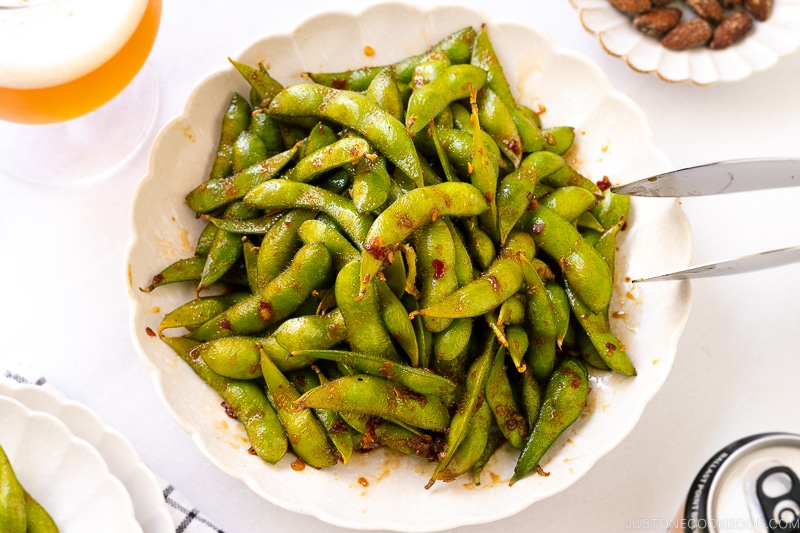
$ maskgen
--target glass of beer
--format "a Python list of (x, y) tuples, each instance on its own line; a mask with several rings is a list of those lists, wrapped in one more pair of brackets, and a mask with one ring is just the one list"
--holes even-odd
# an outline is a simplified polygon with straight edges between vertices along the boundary
[(143, 67), (155, 41), (161, 17), (161, 0), (0, 0), (0, 173), (26, 181), (55, 185), (68, 185), (98, 180), (126, 161), (142, 146), (153, 126), (158, 103), (158, 85), (153, 74)]

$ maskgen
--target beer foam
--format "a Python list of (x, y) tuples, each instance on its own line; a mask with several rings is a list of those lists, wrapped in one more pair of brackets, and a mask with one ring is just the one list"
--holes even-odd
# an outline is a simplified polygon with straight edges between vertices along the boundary
[(0, 8), (0, 87), (19, 89), (33, 89), (59, 85), (86, 75), (113, 57), (131, 37), (142, 18), (147, 6), (147, 0), (17, 0), (10, 2), (0, 0), (0, 5), (25, 6), (7, 9)]

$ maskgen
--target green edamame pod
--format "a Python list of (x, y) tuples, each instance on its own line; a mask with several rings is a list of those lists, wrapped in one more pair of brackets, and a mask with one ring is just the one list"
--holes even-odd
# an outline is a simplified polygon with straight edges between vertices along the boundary
[(223, 178), (231, 173), (233, 161), (233, 146), (237, 137), (249, 127), (251, 116), (251, 108), (247, 100), (238, 93), (234, 92), (227, 108), (222, 118), (220, 128), (220, 135), (216, 153), (211, 166), (210, 175), (211, 179)]
[(542, 390), (531, 368), (527, 368), (521, 375), (520, 385), (522, 405), (524, 414), (529, 428), (533, 428), (538, 418), (542, 403)]
[(470, 429), (460, 444), (445, 468), (437, 474), (437, 479), (446, 482), (451, 482), (464, 473), (468, 472), (478, 460), (486, 447), (493, 422), (492, 412), (487, 403), (483, 402), (477, 410), (471, 422)]
[(491, 88), (484, 86), (477, 94), (477, 104), (481, 127), (493, 138), (503, 154), (512, 162), (514, 168), (518, 168), (522, 159), (523, 145), (512, 111)]
[(280, 128), (275, 120), (258, 108), (251, 115), (251, 120), (248, 131), (256, 136), (263, 142), (265, 151), (268, 156), (274, 155), (283, 150), (283, 140)]
[(606, 310), (609, 305), (613, 288), (613, 282), (608, 266), (596, 249), (584, 241), (579, 232), (565, 219), (553, 211), (543, 206), (539, 206), (532, 211), (532, 233), (537, 246), (558, 262), (564, 275), (580, 299), (595, 313)]
[(572, 146), (574, 142), (575, 136), (574, 128), (569, 126), (556, 126), (558, 127), (547, 128), (542, 131), (545, 140), (544, 149), (563, 156)]
[(595, 247), (608, 265), (613, 277), (615, 269), (616, 239), (619, 232), (625, 226), (627, 218), (623, 215), (618, 223), (605, 230), (599, 237)]
[(365, 252), (362, 256), (360, 275), (361, 291), (365, 290), (368, 283), (390, 260), (390, 254), (415, 231), (441, 216), (475, 216), (487, 209), (488, 205), (482, 194), (473, 185), (457, 182), (446, 182), (440, 184), (422, 187), (410, 191), (388, 207), (375, 219), (363, 241)]
[(224, 401), (226, 412), (241, 423), (245, 429), (252, 448), (260, 458), (274, 465), (285, 455), (288, 445), (286, 436), (274, 409), (267, 399), (262, 386), (252, 381), (233, 380), (220, 376), (211, 370), (194, 349), (200, 343), (184, 337), (162, 337), (163, 341), (182, 359), (192, 368), (194, 372), (218, 393)]
[(550, 301), (553, 311), (553, 317), (556, 329), (556, 344), (558, 349), (561, 349), (565, 337), (569, 328), (571, 314), (571, 310), (568, 297), (565, 290), (560, 284), (553, 281), (548, 281), (544, 283), (545, 290)]
[(506, 327), (504, 333), (507, 343), (507, 349), (511, 358), (515, 365), (516, 369), (521, 373), (526, 367), (524, 359), (528, 351), (530, 341), (527, 329), (520, 325), (511, 325)]
[(472, 131), (472, 126), (470, 117), (472, 113), (465, 106), (458, 102), (451, 102), (450, 107), (451, 113), (453, 117), (453, 128), (461, 130)]
[(527, 308), (529, 335), (528, 353), (526, 355), (527, 367), (532, 369), (534, 376), (541, 381), (546, 381), (550, 375), (555, 365), (557, 338), (557, 332), (553, 308), (545, 287), (544, 283), (532, 265), (523, 265), (523, 271), (525, 279), (525, 291), (527, 302)]
[[(218, 228), (208, 252), (196, 291), (198, 294), (216, 282), (234, 265), (238, 262), (241, 257), (243, 248), (242, 239), (240, 235)], [(258, 215), (258, 211), (239, 202), (228, 205), (222, 217), (227, 220), (246, 218), (252, 218)]]
[[(428, 368), (433, 360), (434, 346), (434, 334), (425, 327), (422, 321), (422, 317), (418, 317), (410, 318), (414, 331), (418, 348), (418, 355), (415, 357), (411, 357), (412, 365), (421, 368)], [(415, 296), (410, 293), (406, 292), (401, 297), (401, 301), (405, 308), (409, 318), (411, 313), (419, 309), (418, 301)]]
[(209, 179), (191, 191), (186, 197), (187, 204), (194, 211), (198, 213), (208, 213), (224, 205), (243, 198), (247, 192), (258, 184), (269, 180), (276, 176), (292, 159), (297, 151), (299, 145), (294, 145), (289, 149), (269, 158), (262, 162), (253, 165), (231, 176)]
[(261, 364), (269, 398), (276, 411), (286, 433), (294, 453), (307, 464), (315, 468), (322, 468), (332, 466), (337, 462), (328, 440), (327, 434), (321, 423), (309, 409), (294, 409), (294, 403), (301, 396), (293, 385), (280, 371), (269, 356), (262, 350)]
[[(466, 377), (465, 389), (458, 406), (450, 421), (450, 426), (446, 436), (445, 450), (436, 466), (432, 475), (425, 487), (426, 489), (430, 488), (445, 469), (467, 434), (477, 411), (484, 402), (485, 394), (485, 386), (498, 348), (497, 341), (494, 335), (488, 335), (484, 341), (481, 351), (474, 361), (470, 365)], [(500, 347), (499, 351), (504, 352), (504, 348)]]
[(565, 280), (564, 287), (568, 297), (575, 317), (588, 336), (603, 361), (609, 368), (626, 376), (636, 376), (636, 370), (622, 344), (613, 332), (609, 323), (607, 308), (599, 312), (592, 311), (578, 295), (571, 282)]
[(311, 129), (305, 141), (300, 148), (297, 156), (301, 159), (325, 147), (333, 144), (340, 139), (338, 133), (330, 126), (323, 122), (319, 122)]
[(291, 314), (328, 275), (331, 264), (330, 254), (322, 243), (313, 243), (300, 248), (289, 266), (280, 274), (264, 287), (261, 291), (236, 304), (207, 322), (188, 335), (195, 340), (206, 341), (221, 337), (259, 333), (271, 325), (278, 323)]
[(255, 187), (244, 197), (243, 202), (250, 205), (266, 210), (265, 211), (302, 208), (325, 212), (337, 222), (356, 246), (361, 249), (374, 217), (360, 215), (351, 201), (339, 195), (309, 184), (285, 180), (270, 180)]
[(539, 200), (539, 204), (556, 212), (570, 222), (576, 221), (580, 216), (585, 213), (593, 206), (597, 199), (591, 192), (581, 187), (573, 186), (564, 186), (554, 190)]
[(258, 287), (263, 288), (286, 268), (303, 243), (298, 232), (300, 226), (305, 222), (314, 218), (315, 213), (307, 209), (292, 209), (281, 214), (275, 223), (264, 236), (258, 252), (257, 261), (257, 269)]
[(386, 328), (391, 337), (398, 343), (409, 358), (413, 367), (419, 367), (419, 346), (413, 323), (409, 318), (404, 304), (385, 282), (374, 283), (377, 289), (381, 317)]
[(336, 301), (345, 321), (347, 332), (347, 341), (353, 351), (374, 355), (399, 362), (401, 359), (395, 349), (390, 335), (381, 317), (378, 290), (375, 284), (369, 284), (361, 294), (359, 287), (359, 262), (348, 263), (338, 274), (335, 283)]
[(485, 446), (479, 457), (472, 466), (472, 474), (474, 485), (481, 485), (481, 474), (491, 458), (505, 441), (504, 437), (495, 421), (490, 427)]
[(522, 161), (519, 168), (505, 176), (500, 182), (497, 193), (498, 219), (500, 242), (504, 243), (507, 236), (514, 227), (520, 227), (531, 226), (527, 220), (522, 220), (527, 211), (532, 208), (537, 197), (536, 192), (540, 179), (548, 176), (564, 165), (563, 159), (559, 156), (550, 152), (535, 152), (525, 157)]
[(598, 185), (581, 174), (570, 165), (565, 163), (562, 167), (546, 177), (541, 178), (544, 185), (554, 188), (566, 186), (576, 186), (585, 188), (600, 198), (604, 195)]
[(320, 175), (333, 169), (355, 164), (366, 156), (370, 150), (369, 143), (362, 138), (355, 136), (347, 136), (304, 156), (286, 176), (289, 180), (306, 183), (312, 181)]
[(476, 265), (478, 270), (482, 271), (488, 268), (497, 255), (497, 251), (494, 242), (487, 232), (479, 225), (477, 219), (473, 217), (465, 220), (463, 226), (467, 235), (467, 245), (470, 256)]
[(428, 370), (393, 362), (383, 358), (355, 352), (338, 350), (302, 350), (292, 353), (300, 356), (331, 361), (344, 364), (366, 374), (387, 379), (420, 394), (431, 395), (449, 395), (455, 392), (456, 384), (451, 381)]
[(580, 416), (586, 404), (588, 393), (588, 374), (583, 363), (575, 359), (565, 359), (555, 370), (546, 387), (540, 415), (532, 430), (523, 450), (519, 457), (509, 484), (512, 485), (535, 470), (540, 464), (545, 454), (560, 435)]
[[(455, 256), (455, 246), (452, 239), (452, 235), (442, 218), (437, 219), (421, 228), (414, 234), (414, 245), (417, 255), (417, 262), (418, 284), (421, 295), (420, 306), (425, 308), (447, 296), (458, 288), (458, 281), (454, 272)], [(433, 332), (440, 332), (447, 328), (452, 320), (427, 317), (423, 317), (423, 322), (428, 329)]]
[(347, 263), (360, 260), (361, 255), (355, 247), (338, 231), (319, 219), (313, 219), (302, 222), (297, 230), (299, 236), (305, 245), (314, 242), (320, 242), (324, 243), (331, 255), (334, 269), (337, 271), (341, 270)]
[(600, 370), (609, 370), (608, 366), (603, 360), (599, 353), (586, 332), (580, 327), (574, 328), (576, 349), (580, 357), (587, 365)]
[(526, 316), (526, 309), (523, 301), (524, 297), (520, 294), (516, 294), (509, 298), (502, 303), (497, 314), (497, 324), (510, 325), (519, 325), (524, 324)]
[[(334, 411), (326, 409), (313, 409), (314, 413), (321, 423), (326, 433), (336, 449), (344, 465), (348, 465), (354, 449), (354, 435), (350, 427), (339, 414)], [(302, 394), (328, 380), (317, 366), (301, 368), (286, 376), (298, 392)]]
[[(200, 215), (200, 218), (209, 222), (218, 229), (232, 233), (242, 235), (262, 235), (267, 232), (275, 223), (281, 213), (271, 213), (252, 218), (244, 219), (231, 219), (219, 218), (204, 214)], [(210, 242), (208, 248), (202, 256), (207, 256), (210, 249)]]
[[(545, 138), (536, 120), (535, 120), (519, 106), (515, 106), (509, 109), (517, 129), (522, 145), (522, 149), (523, 153), (535, 153), (544, 150), (545, 144)], [(537, 118), (539, 116), (534, 114)]]
[[(397, 73), (398, 82), (409, 83), (412, 79), (414, 67), (431, 51), (444, 51), (453, 63), (463, 63), (469, 60), (472, 45), (475, 35), (474, 28), (468, 26), (451, 34), (434, 45), (428, 52), (405, 58), (391, 65)], [(306, 73), (308, 77), (317, 83), (333, 87), (355, 91), (364, 91), (373, 79), (385, 66), (376, 67), (369, 67), (348, 71), (332, 73)]]
[(450, 416), (445, 402), (437, 396), (420, 394), (409, 390), (385, 378), (363, 374), (354, 374), (340, 377), (329, 381), (303, 394), (295, 403), (295, 408), (323, 408), (341, 412), (348, 412), (380, 416), (389, 420), (414, 427), (436, 431), (443, 431), (449, 426)]
[(515, 257), (501, 255), (495, 259), (486, 271), (477, 279), (430, 306), (419, 311), (418, 315), (435, 317), (454, 318), (473, 317), (482, 315), (496, 308), (504, 301), (519, 291), (523, 284), (523, 275), (519, 260)]
[(462, 236), (449, 217), (443, 219), (451, 234), (454, 248), (455, 260), (453, 268), (459, 287), (466, 285), (474, 280), (474, 272), (471, 258)]
[(366, 90), (366, 95), (378, 104), (381, 108), (385, 110), (400, 121), (404, 123), (404, 117), (405, 105), (402, 93), (398, 84), (395, 68), (388, 66), (379, 71), (369, 84)]
[(0, 531), (11, 533), (26, 533), (27, 524), (25, 510), (25, 492), (16, 475), (10, 461), (1, 445), (0, 447)]
[(191, 300), (179, 306), (165, 315), (162, 319), (159, 325), (158, 332), (161, 333), (164, 329), (183, 327), (191, 328), (199, 326), (208, 320), (219, 314), (232, 305), (241, 301), (250, 295), (246, 292), (241, 291), (220, 295), (203, 297)]
[[(190, 281), (199, 282), (206, 260), (205, 257), (192, 257), (177, 260), (163, 269), (163, 270), (154, 276), (150, 284), (146, 287), (139, 289), (144, 292), (149, 292), (159, 287), (169, 284)], [(234, 270), (228, 270), (221, 278), (222, 281), (236, 285), (247, 286), (248, 282), (247, 277), (241, 272)]]
[(487, 79), (486, 84), (503, 102), (509, 109), (517, 105), (508, 81), (493, 46), (485, 25), (482, 25), (481, 29), (476, 34), (475, 39), (470, 60), (471, 64), (483, 68), (487, 73)]
[[(436, 135), (450, 163), (459, 175), (463, 181), (469, 181), (470, 171), (474, 149), (474, 140), (472, 127), (467, 130), (448, 128), (435, 126)], [(500, 149), (488, 133), (481, 129), (481, 137), (487, 151), (497, 162), (501, 169), (504, 163)], [(430, 135), (423, 135), (414, 136), (414, 143), (424, 155), (437, 156), (436, 148)]]
[(376, 416), (354, 413), (341, 413), (342, 418), (346, 421), (348, 425), (361, 434), (360, 445), (362, 449), (368, 450), (380, 445), (384, 445), (403, 454), (420, 457), (431, 461), (435, 460), (439, 445), (438, 440), (425, 433), (414, 432), (409, 429)]
[(521, 450), (527, 437), (528, 431), (526, 420), (523, 416), (512, 391), (510, 381), (506, 372), (505, 356), (506, 350), (501, 349), (496, 352), (486, 383), (485, 390), (486, 400), (502, 433), (511, 446)]
[(283, 86), (269, 74), (266, 68), (261, 64), (256, 68), (229, 58), (229, 61), (249, 84), (256, 94), (258, 102), (254, 102), (253, 106), (261, 106), (264, 101), (269, 99), (282, 90)]
[(52, 517), (44, 507), (25, 490), (24, 496), (25, 500), (25, 510), (27, 525), (27, 533), (58, 533), (59, 529), (56, 523)]
[(622, 218), (628, 216), (630, 208), (630, 197), (626, 195), (616, 194), (607, 189), (592, 210), (592, 213), (605, 228), (608, 229), (619, 223)]
[(433, 355), (432, 366), (435, 372), (453, 381), (463, 382), (468, 363), (469, 347), (473, 329), (473, 318), (460, 318), (453, 320), (448, 328), (443, 331), (433, 335)]
[(213, 340), (199, 345), (194, 350), (213, 371), (223, 377), (242, 380), (253, 379), (261, 376), (260, 353), (252, 348), (254, 344), (252, 339), (248, 337), (233, 336)]
[(350, 192), (354, 204), (359, 213), (367, 213), (375, 211), (385, 204), (388, 199), (392, 181), (387, 169), (385, 157), (369, 154), (352, 166), (345, 167), (351, 175), (352, 185)]
[(232, 152), (232, 171), (235, 173), (240, 172), (246, 168), (263, 161), (267, 159), (268, 154), (266, 146), (264, 142), (260, 137), (248, 130), (245, 130), (235, 139)]
[(200, 257), (205, 257), (207, 254), (214, 236), (217, 230), (217, 226), (209, 221), (204, 227), (198, 236), (195, 246), (195, 256)]
[(243, 261), (248, 280), (248, 284), (251, 292), (256, 292), (260, 289), (258, 283), (257, 261), (259, 249), (248, 237), (244, 236), (242, 238), (243, 252), (242, 250)]
[(473, 128), (473, 149), (470, 181), (484, 196), (489, 206), (487, 210), (478, 215), (478, 221), (494, 242), (499, 242), (498, 217), (498, 211), (496, 201), (496, 194), (498, 185), (499, 173), (498, 160), (488, 153), (482, 134), (482, 123), (480, 123), (475, 91), (473, 90), (470, 96), (470, 101), (472, 110), (471, 117)]
[(301, 117), (311, 117), (328, 120), (355, 130), (382, 154), (398, 167), (418, 185), (422, 185), (422, 173), (418, 156), (412, 140), (401, 122), (368, 97), (355, 92), (339, 90), (316, 84), (298, 84), (286, 88), (273, 98), (266, 112), (274, 116)]
[(427, 126), (428, 122), (438, 115), (454, 101), (469, 97), (471, 89), (479, 90), (486, 81), (486, 72), (482, 69), (466, 64), (451, 65), (442, 71), (436, 78), (414, 90), (411, 95), (406, 111), (406, 127), (411, 135), (418, 133)]
[(438, 51), (432, 51), (424, 55), (424, 56), (414, 68), (412, 78), (409, 85), (413, 91), (430, 82), (441, 74), (444, 70), (452, 65), (450, 59), (444, 52)]

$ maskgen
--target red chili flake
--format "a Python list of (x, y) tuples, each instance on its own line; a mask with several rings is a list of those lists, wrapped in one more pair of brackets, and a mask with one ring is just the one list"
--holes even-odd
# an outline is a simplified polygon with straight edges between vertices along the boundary
[(272, 306), (270, 302), (266, 301), (259, 301), (259, 314), (261, 318), (265, 321), (269, 320), (272, 316)]
[(545, 224), (541, 223), (536, 223), (531, 226), (531, 231), (534, 235), (538, 235), (542, 233), (543, 232), (545, 228)]
[(436, 221), (440, 213), (439, 209), (435, 207), (434, 207), (432, 211), (431, 212), (431, 221)]
[(248, 448), (248, 454), (255, 456), (257, 455), (257, 453), (255, 449), (251, 446), (252, 447)]
[(602, 180), (597, 181), (597, 186), (603, 191), (610, 189), (612, 185), (608, 176), (603, 176)]
[(335, 78), (337, 77), (333, 78), (331, 84), (333, 88), (338, 89), (345, 89), (347, 84), (347, 83), (346, 79), (340, 78)]
[(219, 320), (219, 326), (224, 329), (232, 331), (232, 325), (229, 319), (227, 318), (223, 318)]
[(145, 330), (147, 335), (151, 337), (156, 337), (157, 335), (150, 327), (146, 327), (146, 329)]
[[(610, 342), (608, 342), (605, 344), (607, 351), (608, 352), (612, 352), (616, 351), (617, 347), (616, 345)], [(613, 353), (608, 353), (609, 356), (613, 355)]]
[(520, 143), (519, 143), (514, 139), (510, 140), (506, 144), (509, 150), (513, 153), (517, 155), (519, 155), (522, 153), (522, 149)]
[(230, 405), (223, 401), (220, 405), (222, 406), (225, 411), (226, 415), (230, 417), (231, 418), (235, 419), (237, 418), (233, 409)]
[(369, 483), (367, 479), (363, 477), (359, 477), (358, 479), (358, 483), (362, 486), (364, 487), (368, 487), (369, 485)]
[(499, 291), (500, 285), (499, 280), (493, 275), (491, 275), (487, 277), (487, 278), (494, 292), (498, 292)]
[(304, 470), (306, 465), (306, 463), (301, 459), (299, 458), (292, 462), (290, 466), (292, 470), (299, 472)]
[(433, 279), (441, 279), (444, 275), (446, 266), (444, 262), (438, 259), (432, 259), (432, 265), (434, 269)]
[(490, 191), (486, 191), (483, 195), (485, 199), (489, 202), (492, 202), (494, 197), (493, 193)]
[(383, 260), (387, 253), (387, 249), (385, 245), (385, 241), (382, 236), (378, 236), (367, 241), (364, 246), (364, 250), (371, 255), (376, 259)]

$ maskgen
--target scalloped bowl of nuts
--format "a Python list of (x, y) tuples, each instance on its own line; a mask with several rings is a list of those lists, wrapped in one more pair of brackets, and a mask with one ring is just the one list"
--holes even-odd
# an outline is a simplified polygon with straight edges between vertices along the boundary
[(771, 68), (781, 58), (797, 50), (800, 45), (800, 0), (570, 0), (586, 30), (595, 35), (606, 52), (622, 59), (634, 70), (645, 73), (654, 73), (667, 82), (691, 82), (700, 86), (741, 80), (752, 74)]

